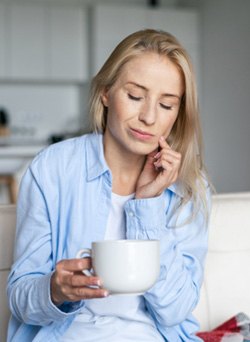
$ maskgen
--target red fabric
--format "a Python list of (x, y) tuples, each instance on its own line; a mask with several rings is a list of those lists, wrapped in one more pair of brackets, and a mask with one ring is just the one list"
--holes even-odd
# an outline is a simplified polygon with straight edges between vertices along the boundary
[(250, 319), (245, 313), (240, 313), (235, 316), (231, 318), (214, 329), (210, 331), (200, 332), (197, 335), (205, 342), (220, 342), (232, 341), (232, 337), (235, 336), (235, 340), (240, 341), (245, 342), (250, 341)]

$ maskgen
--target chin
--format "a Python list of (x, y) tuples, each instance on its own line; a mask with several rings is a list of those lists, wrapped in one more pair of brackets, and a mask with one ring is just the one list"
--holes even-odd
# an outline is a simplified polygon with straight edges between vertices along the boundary
[(135, 154), (143, 156), (145, 156), (149, 154), (154, 151), (157, 147), (158, 146), (142, 146), (144, 147), (133, 148), (132, 152)]

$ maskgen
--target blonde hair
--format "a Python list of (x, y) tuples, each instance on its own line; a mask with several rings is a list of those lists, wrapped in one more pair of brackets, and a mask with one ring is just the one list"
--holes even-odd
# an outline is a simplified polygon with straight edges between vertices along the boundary
[(194, 204), (194, 214), (201, 206), (207, 213), (207, 207), (206, 188), (209, 184), (204, 180), (207, 178), (203, 162), (203, 147), (198, 105), (197, 96), (196, 83), (192, 64), (188, 55), (183, 47), (174, 36), (169, 33), (150, 29), (146, 29), (134, 33), (125, 38), (115, 49), (97, 74), (93, 79), (91, 84), (90, 103), (90, 112), (93, 131), (104, 133), (106, 127), (107, 109), (102, 103), (101, 96), (104, 91), (112, 87), (118, 78), (124, 65), (136, 56), (146, 52), (152, 52), (166, 57), (176, 65), (182, 74), (184, 82), (184, 91), (177, 119), (167, 140), (170, 143), (173, 150), (180, 152), (182, 156), (182, 164), (180, 170), (178, 181), (181, 187), (184, 196), (181, 205), (192, 199)]

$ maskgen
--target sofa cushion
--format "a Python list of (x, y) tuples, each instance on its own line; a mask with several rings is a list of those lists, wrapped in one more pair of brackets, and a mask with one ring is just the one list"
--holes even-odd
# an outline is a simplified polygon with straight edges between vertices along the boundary
[(250, 290), (249, 292), (250, 276), (249, 268), (250, 262), (250, 193), (235, 193), (233, 194), (219, 194), (213, 196), (212, 210), (209, 228), (209, 245), (204, 278), (204, 283), (202, 287), (200, 301), (194, 312), (201, 324), (201, 330), (210, 330), (214, 328), (224, 321), (240, 312), (244, 312), (250, 316)]

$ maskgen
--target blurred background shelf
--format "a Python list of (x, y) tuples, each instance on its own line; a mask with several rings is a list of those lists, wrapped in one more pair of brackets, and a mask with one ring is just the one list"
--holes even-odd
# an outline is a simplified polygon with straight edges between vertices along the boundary
[[(5, 188), (4, 194), (2, 196), (1, 201), (8, 203), (16, 203), (17, 196), (20, 179), (22, 175), (25, 170), (27, 165), (34, 157), (37, 153), (45, 147), (45, 145), (35, 144), (31, 144), (26, 141), (27, 144), (22, 145), (16, 141), (9, 139), (5, 139), (6, 145), (1, 145), (1, 140), (3, 141), (2, 137), (0, 140), (0, 186)], [(6, 144), (8, 140), (9, 144)]]

